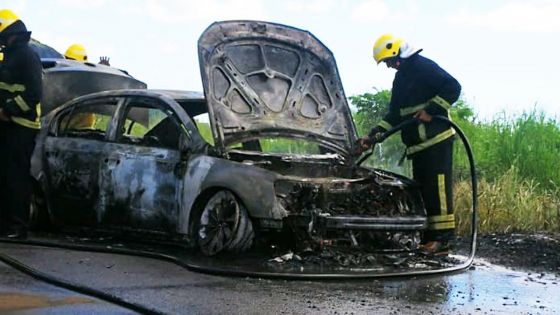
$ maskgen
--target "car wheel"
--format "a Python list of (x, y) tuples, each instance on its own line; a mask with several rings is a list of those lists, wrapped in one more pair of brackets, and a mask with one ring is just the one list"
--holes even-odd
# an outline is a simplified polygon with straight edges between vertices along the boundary
[(247, 250), (251, 247), (254, 237), (254, 232), (251, 221), (245, 208), (231, 192), (224, 190), (216, 193), (209, 199), (201, 214), (197, 230), (197, 240), (198, 246), (204, 254), (210, 256), (225, 252), (242, 252)]
[(47, 230), (51, 228), (51, 224), (49, 216), (47, 207), (46, 200), (43, 193), (38, 184), (33, 188), (30, 203), (30, 212), (29, 223), (30, 229), (35, 230)]

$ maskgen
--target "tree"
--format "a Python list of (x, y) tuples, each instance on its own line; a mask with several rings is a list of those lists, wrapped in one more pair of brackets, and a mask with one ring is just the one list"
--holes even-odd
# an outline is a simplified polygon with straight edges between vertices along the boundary
[(371, 128), (379, 122), (387, 112), (391, 96), (391, 92), (388, 90), (381, 90), (374, 94), (372, 93), (366, 93), (359, 95), (354, 95), (349, 98), (351, 103), (357, 108), (357, 112), (354, 113), (354, 118), (359, 134), (362, 135), (367, 134)]
[[(356, 107), (357, 111), (352, 114), (357, 127), (360, 136), (367, 135), (371, 129), (379, 123), (387, 113), (391, 95), (390, 90), (381, 90), (374, 93), (366, 93), (359, 95), (354, 95), (349, 98), (352, 105)], [(410, 166), (408, 163), (400, 164), (405, 148), (401, 142), (398, 134), (391, 137), (382, 143), (376, 146), (374, 153), (370, 159), (366, 163), (367, 165), (384, 169), (410, 176)]]

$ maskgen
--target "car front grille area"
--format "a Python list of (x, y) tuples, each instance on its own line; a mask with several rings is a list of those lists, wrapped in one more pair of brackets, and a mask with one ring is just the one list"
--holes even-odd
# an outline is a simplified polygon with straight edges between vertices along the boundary
[(372, 177), (361, 180), (335, 180), (328, 182), (288, 182), (276, 183), (277, 196), (283, 207), (293, 215), (310, 215), (319, 213), (323, 215), (339, 216), (343, 215), (383, 217), (396, 217), (425, 215), (423, 205), (416, 187), (381, 185)]

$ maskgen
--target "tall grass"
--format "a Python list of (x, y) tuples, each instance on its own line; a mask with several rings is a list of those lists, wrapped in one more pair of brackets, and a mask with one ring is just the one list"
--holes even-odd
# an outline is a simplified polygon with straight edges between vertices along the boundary
[[(546, 118), (544, 114), (533, 111), (514, 118), (508, 118), (502, 115), (490, 122), (481, 122), (457, 121), (469, 139), (474, 152), (479, 175), (489, 181), (497, 180), (514, 166), (519, 176), (523, 179), (531, 180), (538, 184), (538, 191), (548, 190), (557, 190), (560, 186), (560, 164), (558, 160), (560, 156), (560, 123), (554, 119)], [(468, 162), (460, 147), (456, 145), (456, 155), (455, 162), (458, 175), (464, 175), (468, 167)]]
[[(480, 233), (504, 232), (560, 231), (560, 162), (560, 124), (557, 120), (548, 118), (542, 113), (532, 111), (510, 119), (504, 113), (490, 122), (477, 122), (458, 119), (458, 123), (468, 137), (474, 153), (479, 181), (479, 220), (478, 225)], [(456, 146), (454, 159), (455, 169), (455, 210), (459, 233), (465, 233), (470, 230), (471, 188), (468, 180), (468, 161), (461, 146)]]
[[(512, 166), (508, 171), (493, 180), (481, 179), (478, 186), (479, 214), (478, 226), (480, 233), (504, 232), (515, 232), (556, 231), (560, 230), (560, 189), (541, 189), (535, 180), (521, 178), (518, 167)], [(454, 202), (455, 214), (457, 225), (457, 233), (462, 234), (468, 234), (471, 227), (471, 213), (472, 206), (470, 181), (461, 181), (455, 184)]]

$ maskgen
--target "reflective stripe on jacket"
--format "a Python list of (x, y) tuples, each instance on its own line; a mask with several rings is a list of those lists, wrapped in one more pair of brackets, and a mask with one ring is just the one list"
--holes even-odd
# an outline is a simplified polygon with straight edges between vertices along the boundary
[(40, 124), (41, 108), (40, 101), (42, 94), (42, 66), (39, 56), (31, 49), (26, 41), (22, 41), (11, 45), (4, 49), (4, 59), (0, 66), (0, 106), (13, 122), (25, 127), (35, 129), (40, 129)]
[[(393, 83), (391, 100), (389, 106), (389, 112), (375, 128), (390, 129), (401, 122), (412, 118), (417, 111), (424, 109), (429, 115), (441, 115), (449, 117), (450, 106), (459, 98), (461, 87), (457, 80), (450, 75), (433, 61), (416, 53), (402, 62), (395, 76)], [(455, 131), (439, 120), (428, 123), (420, 123), (406, 127), (401, 132), (402, 141), (407, 147), (407, 154), (410, 155), (423, 150), (455, 135)]]

